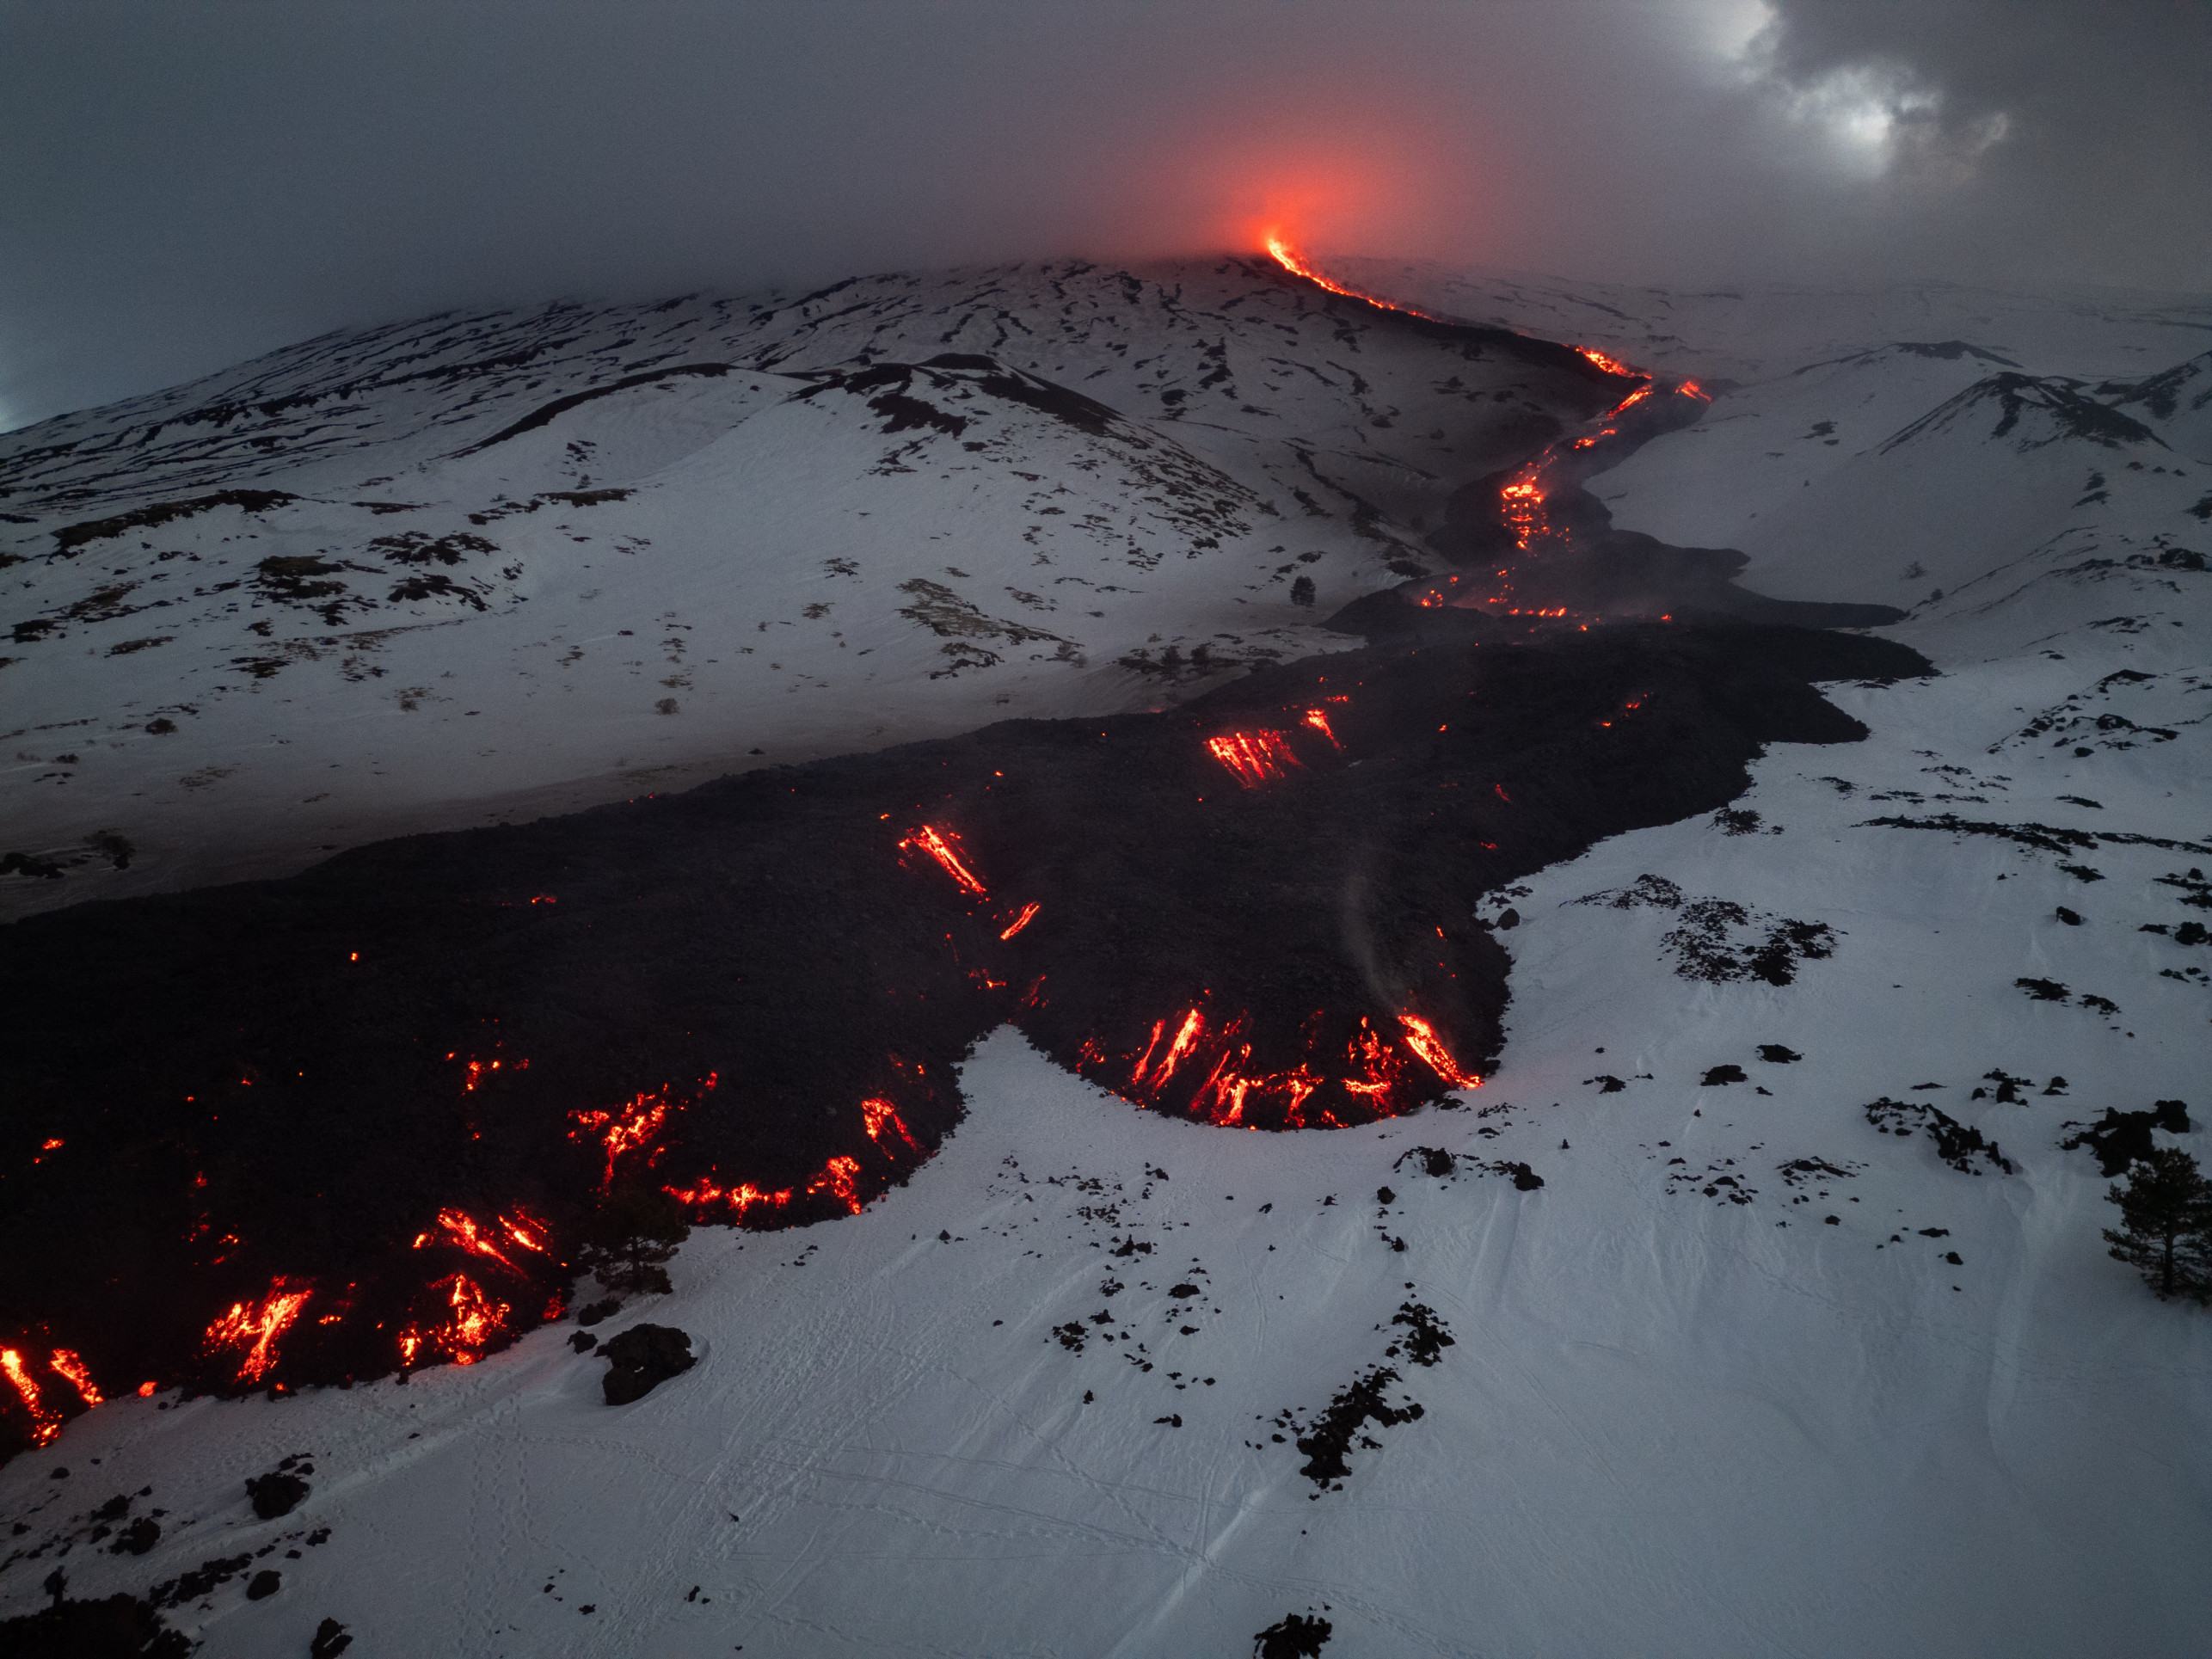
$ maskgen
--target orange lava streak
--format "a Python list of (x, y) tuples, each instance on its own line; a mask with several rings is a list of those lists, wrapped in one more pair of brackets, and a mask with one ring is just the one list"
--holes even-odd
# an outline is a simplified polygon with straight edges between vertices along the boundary
[(458, 1365), (473, 1365), (490, 1342), (504, 1330), (512, 1311), (509, 1305), (492, 1300), (477, 1283), (458, 1273), (433, 1287), (445, 1291), (451, 1312), (446, 1318), (426, 1330), (410, 1324), (397, 1339), (402, 1363), (411, 1367), (426, 1347), (445, 1354)]
[(1023, 931), (1034, 919), (1041, 907), (1038, 902), (1029, 902), (1024, 906), (998, 936), (1002, 942), (1008, 941)]
[(40, 1391), (30, 1376), (17, 1349), (0, 1348), (0, 1374), (3, 1373), (22, 1401), (33, 1421), (32, 1439), (35, 1446), (47, 1445), (58, 1435), (63, 1422), (59, 1413), (43, 1403)]
[(1593, 347), (1578, 346), (1574, 348), (1588, 360), (1608, 373), (1625, 377), (1637, 376), (1640, 372)]
[[(1154, 1090), (1164, 1083), (1195, 1048), (1203, 1030), (1204, 1023), (1202, 1011), (1194, 1005), (1187, 1013), (1158, 1070), (1148, 1081)], [(1140, 1064), (1135, 1081), (1146, 1082)]]
[[(510, 1272), (519, 1275), (523, 1270), (495, 1243), (492, 1232), (464, 1212), (450, 1208), (439, 1210), (433, 1228), (416, 1235), (413, 1248), (427, 1248), (436, 1234), (442, 1233), (445, 1243), (495, 1263)], [(498, 1229), (514, 1243), (541, 1255), (548, 1251), (539, 1235), (526, 1226), (504, 1216), (497, 1218)]]
[(910, 1150), (919, 1152), (922, 1149), (890, 1101), (877, 1097), (871, 1097), (862, 1101), (864, 1128), (871, 1140), (881, 1146), (886, 1128), (894, 1132)]
[(311, 1289), (295, 1287), (281, 1276), (273, 1281), (268, 1295), (258, 1304), (237, 1302), (210, 1324), (204, 1337), (208, 1349), (231, 1349), (242, 1355), (237, 1379), (242, 1383), (261, 1383), (275, 1361), (277, 1342), (295, 1321), (312, 1293)]
[(1401, 1013), (1398, 1017), (1409, 1048), (1441, 1078), (1456, 1088), (1471, 1089), (1481, 1087), (1483, 1078), (1463, 1072), (1428, 1021), (1413, 1014)]
[(1334, 732), (1325, 709), (1317, 707), (1306, 710), (1302, 717), (1305, 724), (1322, 734), (1332, 746), (1341, 749), (1342, 745)]
[(913, 834), (900, 840), (898, 845), (901, 850), (919, 849), (933, 857), (962, 890), (975, 897), (987, 896), (986, 886), (965, 865), (957, 851), (958, 837), (925, 823)]
[(1272, 232), (1264, 238), (1265, 249), (1285, 270), (1340, 297), (1356, 299), (1380, 310), (1436, 321), (1426, 312), (1340, 283), (1318, 272), (1284, 237)]
[(65, 1349), (57, 1349), (50, 1356), (51, 1367), (71, 1383), (89, 1408), (95, 1408), (104, 1404), (104, 1397), (96, 1386), (85, 1363), (76, 1352)]
[(524, 1248), (541, 1255), (550, 1255), (550, 1238), (544, 1225), (525, 1213), (519, 1211), (513, 1217), (501, 1215), (497, 1220), (509, 1238)]
[(1208, 753), (1247, 789), (1257, 788), (1262, 783), (1285, 776), (1287, 769), (1300, 765), (1282, 732), (1267, 729), (1250, 732), (1233, 732), (1206, 739)]

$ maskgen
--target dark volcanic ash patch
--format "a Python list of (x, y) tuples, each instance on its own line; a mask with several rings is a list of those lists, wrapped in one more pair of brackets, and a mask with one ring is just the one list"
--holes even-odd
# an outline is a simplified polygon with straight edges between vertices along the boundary
[[(1792, 630), (1644, 625), (1509, 642), (1470, 621), (1459, 638), (1369, 648), (1260, 673), (1167, 715), (1004, 724), (958, 739), (748, 776), (530, 825), (403, 839), (353, 851), (295, 878), (60, 911), (0, 930), (0, 993), (15, 1038), (0, 1054), (0, 1097), (17, 1103), (18, 1147), (55, 1146), (0, 1168), (0, 1340), (24, 1348), (50, 1411), (82, 1409), (47, 1355), (71, 1350), (113, 1392), (139, 1379), (226, 1392), (336, 1381), (482, 1354), (562, 1311), (587, 1223), (627, 1193), (673, 1190), (696, 1220), (781, 1226), (851, 1214), (925, 1158), (957, 1121), (956, 1064), (979, 1035), (1011, 1020), (1051, 1056), (1153, 1109), (1261, 1128), (1358, 1124), (1435, 1101), (1486, 1068), (1501, 1046), (1508, 959), (1472, 912), (1480, 894), (1626, 830), (1713, 812), (1745, 787), (1747, 762), (1768, 741), (1853, 741), (1864, 734), (1810, 682), (1925, 671), (1891, 643)], [(46, 1431), (0, 1398), (0, 1446)], [(1216, 751), (1268, 763), (1241, 779)], [(931, 855), (932, 831), (968, 881)]]

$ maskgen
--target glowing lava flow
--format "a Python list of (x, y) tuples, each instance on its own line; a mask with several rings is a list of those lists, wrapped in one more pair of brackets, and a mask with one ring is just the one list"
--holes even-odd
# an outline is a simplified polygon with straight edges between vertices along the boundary
[(456, 1274), (432, 1287), (443, 1293), (450, 1312), (445, 1318), (426, 1330), (412, 1324), (399, 1335), (398, 1346), (402, 1363), (411, 1367), (426, 1347), (446, 1356), (458, 1365), (472, 1365), (493, 1340), (505, 1330), (512, 1310), (508, 1305), (494, 1300), (465, 1275)]
[(1398, 1017), (1404, 1032), (1407, 1046), (1443, 1080), (1455, 1088), (1466, 1089), (1480, 1088), (1483, 1078), (1462, 1071), (1429, 1021), (1410, 1013), (1401, 1013)]
[(1265, 249), (1285, 270), (1334, 294), (1362, 302), (1384, 310), (1437, 322), (1426, 312), (1340, 283), (1322, 273), (1282, 236), (1270, 232), (1264, 239)]
[(1588, 360), (1607, 372), (1623, 377), (1637, 377), (1641, 372), (1593, 347), (1578, 346), (1574, 348)]
[(932, 857), (963, 891), (975, 897), (987, 897), (987, 888), (964, 863), (959, 852), (958, 836), (925, 823), (913, 833), (897, 843), (901, 851), (919, 850)]
[(1300, 765), (1281, 731), (1264, 729), (1250, 732), (1233, 732), (1206, 739), (1206, 747), (1214, 759), (1229, 771), (1244, 789), (1256, 789), (1265, 782), (1285, 776), (1287, 769)]
[(1027, 928), (1039, 912), (1041, 905), (1035, 901), (1026, 904), (999, 934), (1001, 942), (1009, 941)]
[(281, 1276), (273, 1281), (269, 1293), (260, 1303), (237, 1302), (208, 1326), (204, 1337), (208, 1350), (231, 1349), (241, 1355), (237, 1379), (240, 1384), (257, 1384), (263, 1380), (275, 1361), (277, 1344), (312, 1295), (312, 1289), (293, 1286)]
[(1334, 747), (1341, 749), (1342, 746), (1332, 728), (1326, 710), (1316, 706), (1305, 710), (1302, 718), (1305, 724), (1320, 733)]
[(57, 1349), (50, 1355), (51, 1367), (71, 1384), (88, 1408), (96, 1408), (104, 1404), (104, 1397), (95, 1382), (86, 1364), (77, 1354), (68, 1349)]
[(43, 1446), (51, 1442), (59, 1433), (63, 1422), (60, 1413), (43, 1402), (41, 1392), (30, 1376), (17, 1349), (0, 1349), (0, 1373), (4, 1373), (33, 1420), (32, 1438), (34, 1445)]
[(1539, 481), (1544, 463), (1542, 458), (1521, 469), (1501, 489), (1502, 516), (1519, 550), (1527, 550), (1535, 541), (1552, 535), (1545, 506), (1546, 496)]

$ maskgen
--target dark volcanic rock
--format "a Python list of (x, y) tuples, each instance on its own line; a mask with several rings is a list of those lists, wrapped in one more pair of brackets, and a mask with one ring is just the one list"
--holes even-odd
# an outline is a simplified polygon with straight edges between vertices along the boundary
[(2088, 1125), (2069, 1123), (2064, 1128), (2074, 1131), (2059, 1142), (2062, 1150), (2088, 1146), (2098, 1159), (2102, 1173), (2108, 1177), (2123, 1177), (2134, 1160), (2147, 1157), (2154, 1146), (2150, 1132), (2155, 1128), (2169, 1134), (2186, 1134), (2191, 1127), (2184, 1102), (2163, 1099), (2148, 1110), (2124, 1111), (2108, 1108), (2100, 1119)]
[(661, 1383), (689, 1369), (696, 1363), (688, 1334), (674, 1327), (647, 1323), (632, 1326), (608, 1340), (600, 1350), (611, 1365), (601, 1382), (606, 1404), (618, 1406), (638, 1400)]
[(245, 1592), (247, 1599), (250, 1601), (264, 1600), (278, 1593), (281, 1587), (281, 1574), (275, 1569), (263, 1569), (254, 1575), (249, 1581)]
[(310, 1493), (309, 1483), (297, 1474), (278, 1471), (247, 1479), (246, 1487), (256, 1518), (266, 1520), (279, 1518), (292, 1512)]
[(154, 1607), (131, 1595), (120, 1594), (98, 1601), (69, 1601), (57, 1596), (54, 1605), (33, 1614), (0, 1621), (0, 1654), (9, 1659), (187, 1659), (196, 1646), (181, 1632), (168, 1628)]
[(310, 1659), (335, 1659), (352, 1645), (353, 1638), (347, 1627), (333, 1618), (325, 1617), (320, 1623), (310, 1644)]
[(1332, 1632), (1331, 1621), (1318, 1616), (1290, 1614), (1255, 1635), (1252, 1659), (1318, 1659)]
[[(768, 771), (526, 825), (406, 839), (353, 850), (294, 878), (76, 907), (0, 928), (0, 1002), (26, 1040), (0, 1050), (0, 1090), (29, 1140), (64, 1137), (71, 1152), (15, 1178), (0, 1213), (0, 1305), (79, 1351), (93, 1371), (226, 1392), (369, 1378), (399, 1367), (492, 1349), (557, 1311), (572, 1287), (562, 1258), (610, 1195), (642, 1183), (682, 1192), (694, 1220), (784, 1226), (847, 1214), (925, 1158), (958, 1117), (955, 1066), (976, 1037), (1010, 1020), (1053, 1059), (1168, 1113), (1264, 1128), (1351, 1126), (1437, 1100), (1499, 1051), (1509, 960), (1487, 928), (1465, 920), (1486, 893), (1621, 832), (1711, 813), (1741, 792), (1764, 744), (1856, 741), (1863, 728), (1820, 697), (1815, 681), (1914, 675), (1926, 665), (1892, 642), (1791, 629), (1652, 623), (1532, 637), (1456, 611), (1429, 638), (1266, 668), (1164, 714), (1009, 722), (955, 739)], [(1280, 741), (1275, 773), (1246, 787), (1209, 752), (1209, 738), (1265, 732)], [(294, 1300), (255, 1371), (253, 1340), (208, 1341), (228, 1309), (250, 1328), (281, 1284)], [(941, 830), (984, 893), (966, 888), (922, 846), (924, 825)], [(497, 1258), (467, 1248), (447, 1212), (499, 1235)], [(550, 1247), (519, 1246), (498, 1219), (528, 1216)], [(1412, 1045), (1410, 1017), (1433, 1030), (1439, 1063)]]

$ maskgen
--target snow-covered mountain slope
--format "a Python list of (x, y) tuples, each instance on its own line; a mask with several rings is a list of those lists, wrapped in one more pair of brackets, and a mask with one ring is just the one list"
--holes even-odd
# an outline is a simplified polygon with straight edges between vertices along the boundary
[[(2105, 1254), (2110, 1171), (2135, 1146), (2204, 1146), (2212, 992), (2212, 691), (2203, 447), (2188, 436), (2206, 302), (1966, 292), (1689, 296), (1459, 275), (1392, 288), (1381, 264), (1348, 277), (1429, 307), (1587, 342), (1706, 382), (1711, 408), (1592, 481), (1625, 526), (1750, 553), (1755, 589), (1914, 606), (1889, 634), (1939, 664), (1938, 678), (1828, 691), (1870, 733), (1859, 745), (1769, 748), (1744, 796), (1713, 816), (1631, 832), (1483, 899), (1472, 917), (1513, 958), (1504, 1048), (1496, 1072), (1453, 1106), (1335, 1134), (1228, 1134), (1133, 1108), (998, 1032), (962, 1068), (968, 1114), (936, 1157), (855, 1216), (774, 1234), (700, 1229), (672, 1263), (675, 1288), (619, 1314), (691, 1331), (700, 1362), (634, 1406), (600, 1404), (601, 1364), (556, 1325), (474, 1365), (280, 1400), (116, 1400), (0, 1469), (0, 1616), (30, 1612), (58, 1564), (71, 1596), (148, 1592), (212, 1654), (298, 1655), (328, 1618), (371, 1654), (1239, 1654), (1287, 1614), (1329, 1620), (1325, 1659), (1426, 1653), (2197, 1654), (2212, 1616), (2212, 1326)], [(1269, 501), (1281, 458), (1259, 433), (1200, 443), (1129, 378), (1091, 392)], [(298, 1511), (257, 1521), (243, 1484), (299, 1453), (314, 1466)], [(482, 532), (566, 519), (580, 534), (624, 501), (513, 514)], [(587, 484), (556, 470), (491, 482), (515, 501)], [(665, 397), (750, 396), (735, 372)], [(1410, 542), (1428, 494), (1381, 521)], [(1336, 428), (1344, 453), (1406, 428)], [(762, 409), (797, 421), (834, 391)]]
[(1234, 666), (1328, 648), (1316, 618), (1429, 567), (1416, 534), (1456, 487), (1600, 407), (1619, 384), (1566, 349), (1499, 335), (1409, 327), (1244, 260), (1143, 270), (1068, 265), (849, 282), (813, 296), (462, 316), (316, 340), (193, 386), (52, 422), (0, 439), (0, 591), (8, 599), (0, 687), (12, 763), (0, 779), (4, 847), (75, 879), (7, 881), (15, 908), (297, 866), (319, 850), (403, 831), (507, 818), (779, 761), (952, 732), (999, 715), (1146, 707)]
[(2092, 288), (2032, 291), (1980, 288), (1944, 282), (1864, 286), (1752, 284), (1699, 290), (1600, 283), (1511, 273), (1467, 271), (1429, 262), (1330, 257), (1326, 263), (1357, 286), (1448, 316), (1601, 347), (1638, 365), (1720, 384), (1769, 378), (1809, 365), (1902, 341), (1942, 351), (1961, 342), (2004, 357), (2029, 372), (2135, 379), (2204, 351), (2212, 334), (2212, 299), (2202, 292), (2166, 294)]

